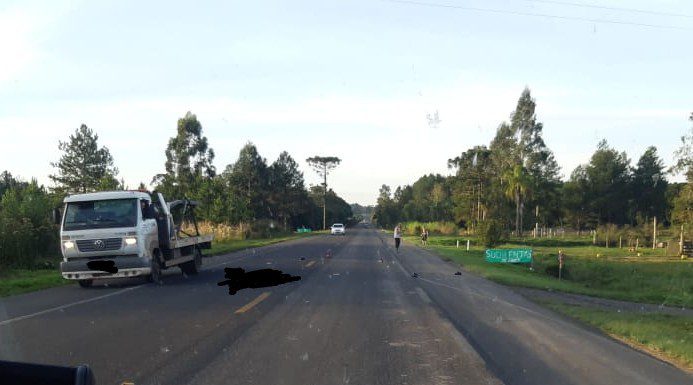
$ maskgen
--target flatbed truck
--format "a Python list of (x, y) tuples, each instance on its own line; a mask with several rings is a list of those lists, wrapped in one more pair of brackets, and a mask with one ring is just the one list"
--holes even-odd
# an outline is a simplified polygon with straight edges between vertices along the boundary
[(197, 202), (186, 199), (167, 202), (161, 193), (141, 191), (107, 191), (70, 195), (64, 198), (62, 209), (54, 210), (54, 219), (60, 226), (60, 241), (63, 260), (60, 265), (62, 277), (69, 280), (75, 280), (83, 287), (90, 287), (95, 280), (144, 276), (151, 282), (162, 284), (162, 270), (178, 266), (184, 274), (191, 275), (197, 274), (202, 264), (202, 249), (210, 249), (213, 236), (200, 234), (194, 212)]

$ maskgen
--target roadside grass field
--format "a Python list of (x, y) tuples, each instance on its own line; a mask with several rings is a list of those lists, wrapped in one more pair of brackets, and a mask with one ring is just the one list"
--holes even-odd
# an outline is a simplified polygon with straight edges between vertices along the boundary
[[(0, 269), (0, 297), (5, 297), (58, 286), (71, 284), (74, 282), (63, 279), (57, 269), (38, 269), (34, 270), (24, 269)], [(219, 255), (241, 250), (255, 248), (290, 240), (309, 236), (312, 234), (321, 234), (325, 232), (316, 231), (312, 233), (291, 234), (271, 238), (236, 240), (229, 240), (222, 242), (213, 242), (211, 249), (204, 252), (205, 255)], [(53, 260), (55, 264), (60, 263)]]
[(9, 296), (63, 285), (71, 283), (63, 279), (58, 271), (54, 269), (29, 270), (27, 269), (12, 269), (0, 271), (0, 297)]
[(668, 361), (691, 372), (693, 368), (693, 318), (689, 317), (664, 314), (654, 314), (627, 312), (620, 312), (559, 303), (551, 301), (542, 301), (542, 304), (555, 311), (570, 316), (590, 325), (597, 327), (613, 337), (637, 348), (645, 350), (661, 359)]
[[(463, 265), (467, 270), (502, 284), (559, 291), (628, 301), (661, 304), (671, 306), (693, 307), (693, 261), (689, 259), (682, 260), (678, 257), (664, 256), (664, 249), (638, 248), (639, 256), (625, 248), (592, 246), (590, 237), (542, 238), (513, 239), (497, 248), (531, 248), (533, 252), (533, 266), (506, 264), (492, 264), (484, 261), (485, 248), (478, 243), (476, 238), (459, 236), (430, 236), (427, 248), (431, 249), (446, 259)], [(557, 258), (559, 249), (565, 253), (564, 279), (559, 281), (554, 275), (558, 265)], [(421, 245), (418, 237), (408, 236), (407, 241)], [(466, 251), (466, 239), (471, 239), (470, 251)], [(460, 247), (456, 248), (456, 241), (460, 240)]]

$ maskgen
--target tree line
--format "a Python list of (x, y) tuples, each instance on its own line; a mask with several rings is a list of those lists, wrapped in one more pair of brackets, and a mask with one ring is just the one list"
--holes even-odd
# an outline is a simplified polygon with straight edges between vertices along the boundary
[[(619, 152), (602, 139), (588, 162), (575, 168), (565, 182), (559, 178), (560, 170), (552, 152), (543, 139), (543, 124), (536, 119), (536, 103), (528, 89), (524, 89), (508, 122), (500, 124), (492, 141), (487, 145), (477, 145), (448, 160), (448, 166), (455, 174), (448, 176), (430, 174), (421, 177), (411, 185), (399, 186), (393, 191), (391, 187), (383, 185), (380, 189), (373, 217), (380, 226), (391, 227), (399, 222), (412, 221), (426, 222), (437, 221), (453, 221), (458, 227), (472, 231), (493, 223), (502, 228), (506, 233), (520, 236), (537, 227), (568, 227), (578, 231), (598, 228), (605, 225), (640, 227), (655, 218), (664, 225), (690, 223), (693, 200), (693, 132), (682, 139), (682, 147), (676, 154), (678, 162), (674, 168), (667, 169), (654, 146), (649, 146), (634, 165), (624, 152)], [(667, 177), (670, 172), (687, 172), (688, 183), (670, 183)]]
[[(245, 236), (266, 236), (273, 232), (286, 232), (301, 226), (316, 229), (333, 222), (349, 222), (352, 218), (352, 207), (327, 186), (327, 173), (340, 163), (337, 157), (313, 157), (306, 160), (317, 170), (324, 183), (307, 187), (297, 163), (286, 150), (270, 163), (260, 155), (256, 146), (249, 142), (241, 149), (235, 162), (228, 165), (219, 173), (213, 164), (215, 154), (203, 132), (202, 125), (195, 115), (189, 112), (178, 120), (175, 136), (171, 137), (165, 151), (164, 171), (152, 177), (151, 186), (169, 199), (187, 198), (199, 201), (198, 219), (214, 224), (240, 227)], [(60, 159), (50, 164), (56, 171), (48, 177), (55, 184), (50, 187), (39, 185), (36, 179), (26, 182), (5, 171), (0, 176), (0, 267), (32, 267), (44, 257), (59, 256), (58, 228), (51, 221), (51, 209), (59, 206), (66, 194), (128, 189), (123, 180), (118, 178), (118, 170), (108, 147), (99, 145), (97, 132), (82, 124), (66, 141), (60, 141), (58, 146), (62, 153)], [(137, 189), (146, 189), (145, 183), (140, 183)]]

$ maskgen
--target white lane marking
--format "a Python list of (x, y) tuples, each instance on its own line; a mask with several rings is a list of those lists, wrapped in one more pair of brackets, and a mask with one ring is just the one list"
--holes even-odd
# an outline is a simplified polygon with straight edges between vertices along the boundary
[(492, 302), (499, 302), (540, 317), (552, 322), (560, 324), (569, 325), (569, 324), (561, 320), (555, 319), (546, 315), (531, 309), (527, 308), (523, 306), (512, 303), (502, 299), (496, 296), (491, 296), (479, 293), (472, 290), (466, 290), (439, 282), (420, 277), (417, 279), (427, 282), (461, 292), (468, 293)]
[(96, 301), (118, 295), (144, 287), (144, 285), (140, 285), (128, 288), (127, 288), (111, 293), (96, 297), (91, 298), (55, 307), (34, 313), (21, 316), (6, 320), (0, 322), (0, 326), (4, 326), (12, 323), (28, 319), (53, 312), (61, 310), (79, 305), (88, 303)]
[[(540, 317), (546, 320), (563, 325), (569, 325), (569, 324), (561, 320), (553, 318), (544, 314), (517, 304), (512, 303), (502, 299), (497, 296), (491, 296), (480, 293), (472, 289), (465, 290), (461, 288), (449, 285), (439, 282), (431, 280), (418, 276), (417, 279), (464, 293), (468, 293), (487, 300), (499, 302)], [(410, 274), (403, 265), (396, 253), (391, 252), (394, 258), (398, 262), (397, 264), (406, 275), (410, 275)]]
[(421, 299), (426, 303), (430, 303), (432, 302), (429, 296), (425, 293), (423, 289), (419, 287), (416, 287), (415, 290)]
[[(115, 292), (96, 297), (91, 298), (43, 310), (38, 312), (0, 321), (0, 326), (4, 326), (16, 322), (57, 311), (83, 304), (96, 301), (118, 295), (144, 287), (144, 285), (139, 285)], [(239, 258), (204, 267), (203, 270), (208, 270), (247, 258), (250, 255), (241, 255)], [(268, 245), (266, 247), (270, 247), (274, 245)]]

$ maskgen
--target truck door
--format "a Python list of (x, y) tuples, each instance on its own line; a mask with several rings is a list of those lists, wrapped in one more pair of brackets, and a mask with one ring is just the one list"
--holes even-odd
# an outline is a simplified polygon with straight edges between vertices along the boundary
[(158, 204), (158, 208), (161, 214), (157, 220), (157, 222), (159, 229), (159, 243), (162, 248), (170, 249), (170, 242), (173, 237), (173, 221), (168, 205), (165, 200), (161, 193), (157, 192)]
[(158, 227), (156, 220), (155, 212), (151, 206), (151, 203), (144, 199), (140, 199), (141, 214), (141, 219), (139, 232), (142, 236), (142, 239), (144, 243), (144, 252), (146, 255), (150, 255), (151, 251), (159, 247)]

